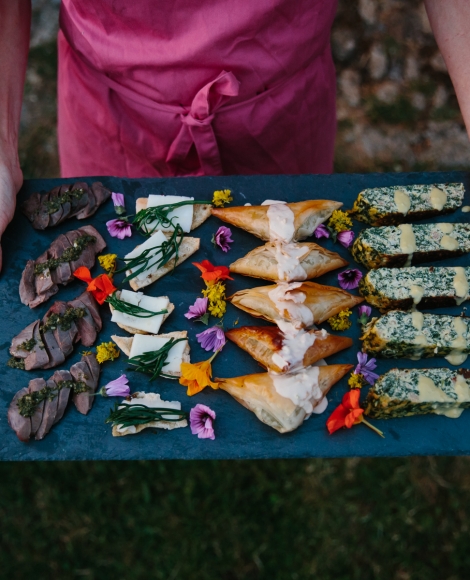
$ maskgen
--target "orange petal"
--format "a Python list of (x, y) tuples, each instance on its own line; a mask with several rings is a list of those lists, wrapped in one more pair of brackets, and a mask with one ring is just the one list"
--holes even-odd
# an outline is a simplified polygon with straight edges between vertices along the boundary
[(77, 268), (73, 274), (73, 276), (85, 282), (90, 283), (92, 280), (91, 274), (89, 269), (85, 267), (81, 267)]
[(350, 429), (353, 425), (358, 423), (357, 419), (361, 416), (364, 411), (363, 409), (353, 409), (353, 410), (349, 412), (345, 419), (345, 426)]

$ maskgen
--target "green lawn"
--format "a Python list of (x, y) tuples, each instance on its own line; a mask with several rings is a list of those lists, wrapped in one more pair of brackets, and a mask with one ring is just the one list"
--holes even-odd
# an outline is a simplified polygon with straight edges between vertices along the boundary
[(364, 580), (373, 579), (452, 580), (469, 578), (470, 564), (467, 515), (470, 499), (470, 461), (464, 458), (369, 459), (236, 462), (132, 462), (0, 464), (1, 489), (0, 502), (2, 578), (82, 578), (231, 580), (267, 578), (275, 580), (314, 578), (318, 580)]

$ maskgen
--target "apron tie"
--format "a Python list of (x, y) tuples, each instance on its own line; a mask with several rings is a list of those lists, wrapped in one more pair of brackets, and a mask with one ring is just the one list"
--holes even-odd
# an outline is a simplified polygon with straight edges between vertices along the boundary
[(171, 144), (165, 162), (178, 164), (182, 163), (188, 155), (194, 143), (202, 170), (205, 175), (223, 175), (219, 149), (212, 126), (215, 112), (232, 97), (238, 95), (240, 84), (233, 73), (222, 71), (218, 77), (199, 90), (193, 100), (189, 112), (181, 115), (181, 127), (177, 135)]

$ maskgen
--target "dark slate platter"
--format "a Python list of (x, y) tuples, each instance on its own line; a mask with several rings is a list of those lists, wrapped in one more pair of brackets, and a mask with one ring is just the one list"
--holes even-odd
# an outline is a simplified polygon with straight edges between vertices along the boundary
[[(167, 400), (180, 400), (184, 409), (188, 411), (198, 402), (208, 405), (217, 412), (216, 441), (200, 440), (187, 429), (154, 432), (146, 431), (136, 436), (112, 438), (110, 427), (104, 423), (114, 399), (97, 398), (88, 417), (81, 416), (71, 404), (62, 421), (40, 442), (21, 443), (7, 424), (7, 408), (14, 394), (36, 376), (49, 377), (55, 370), (26, 372), (6, 367), (11, 338), (27, 325), (45, 313), (54, 298), (32, 311), (20, 303), (18, 292), (19, 280), (26, 261), (41, 254), (58, 235), (86, 223), (95, 225), (108, 242), (107, 251), (123, 255), (135, 247), (141, 238), (136, 233), (132, 238), (121, 241), (108, 235), (104, 222), (115, 217), (111, 200), (89, 220), (79, 221), (73, 219), (44, 232), (36, 232), (19, 210), (3, 237), (4, 268), (0, 278), (1, 396), (0, 425), (0, 459), (6, 460), (195, 459), (440, 455), (470, 455), (470, 411), (465, 411), (459, 420), (433, 415), (374, 422), (386, 434), (383, 440), (363, 425), (328, 435), (325, 425), (326, 419), (339, 402), (347, 388), (345, 378), (330, 391), (328, 409), (324, 414), (313, 416), (294, 432), (282, 435), (262, 423), (226, 393), (209, 389), (191, 398), (186, 397), (185, 388), (174, 381), (160, 379), (150, 384), (146, 376), (127, 370), (132, 390), (157, 391)], [(304, 176), (246, 176), (158, 179), (85, 178), (89, 182), (99, 179), (112, 190), (125, 193), (128, 212), (134, 212), (134, 199), (151, 193), (189, 195), (199, 199), (211, 199), (214, 189), (232, 189), (235, 205), (256, 204), (268, 198), (295, 201), (312, 198), (340, 200), (349, 209), (360, 190), (369, 187), (403, 184), (464, 181), (467, 193), (464, 204), (469, 204), (470, 175), (462, 172), (435, 173)], [(204, 287), (192, 262), (206, 258), (216, 264), (229, 264), (261, 243), (258, 239), (236, 228), (232, 228), (234, 243), (228, 255), (214, 248), (209, 240), (222, 222), (211, 217), (204, 225), (190, 235), (201, 237), (201, 248), (194, 257), (144, 291), (150, 295), (168, 295), (177, 308), (163, 326), (162, 332), (187, 329), (190, 336), (192, 362), (209, 358), (196, 342), (195, 334), (204, 330), (203, 325), (189, 322), (183, 315)], [(226, 377), (258, 372), (262, 370), (248, 355), (229, 342), (213, 363), (214, 376)], [(355, 363), (359, 346), (359, 327), (355, 311), (352, 328), (345, 333), (355, 338), (354, 347), (329, 358), (328, 363)], [(428, 367), (449, 366), (445, 360), (437, 358), (424, 361), (379, 361), (378, 372), (382, 373), (393, 367)], [(71, 180), (27, 180), (18, 197), (19, 204), (34, 191), (44, 191)], [(126, 357), (122, 354), (118, 361), (103, 364), (102, 385), (126, 372)], [(258, 323), (248, 315), (228, 305), (224, 328), (231, 328), (237, 319), (239, 325)], [(104, 324), (99, 340), (109, 340), (111, 334), (127, 335), (110, 322), (108, 307), (101, 307)], [(70, 300), (84, 290), (84, 283), (76, 281), (61, 289), (54, 299)], [(263, 284), (258, 280), (236, 276), (236, 280), (228, 283), (228, 293)], [(448, 222), (468, 221), (470, 215), (459, 211), (445, 218)], [(350, 258), (349, 252), (337, 244), (322, 240), (326, 247)], [(317, 280), (321, 283), (337, 285), (337, 271)], [(442, 265), (469, 265), (468, 255), (452, 261), (442, 261)], [(80, 358), (81, 347), (60, 368), (68, 368)], [(448, 308), (435, 311), (457, 315), (461, 308)], [(102, 271), (97, 264), (94, 275)], [(362, 226), (355, 222), (356, 233)], [(363, 388), (362, 399), (368, 389)]]

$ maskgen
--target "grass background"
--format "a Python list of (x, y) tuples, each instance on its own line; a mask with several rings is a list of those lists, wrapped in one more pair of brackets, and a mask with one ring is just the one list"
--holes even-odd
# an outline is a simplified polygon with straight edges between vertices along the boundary
[[(136, 462), (0, 464), (0, 565), (0, 577), (11, 579), (47, 578), (140, 579), (300, 580), (304, 579), (329, 580), (467, 580), (470, 575), (470, 553), (468, 545), (468, 515), (470, 504), (470, 462), (468, 458), (411, 458), (407, 459), (370, 459), (233, 462)], [(49, 177), (59, 174), (55, 133), (56, 111), (56, 42), (47, 42), (31, 48), (21, 132), (20, 156), (26, 177)], [(418, 113), (407, 105), (390, 110), (374, 101), (371, 114), (411, 128)], [(337, 170), (344, 146), (339, 138)], [(362, 170), (348, 162), (347, 171)]]

